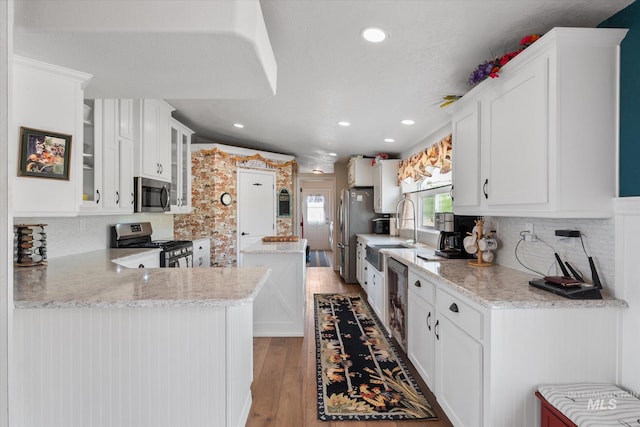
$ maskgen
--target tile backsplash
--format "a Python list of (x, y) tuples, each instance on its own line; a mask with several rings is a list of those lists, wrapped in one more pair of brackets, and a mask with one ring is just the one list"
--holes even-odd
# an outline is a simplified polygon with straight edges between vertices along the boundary
[[(521, 264), (544, 275), (563, 275), (554, 258), (554, 250), (558, 253), (563, 261), (568, 261), (584, 276), (587, 281), (591, 282), (591, 275), (588, 260), (583, 249), (580, 238), (564, 238), (555, 236), (555, 230), (565, 229), (580, 230), (587, 254), (593, 258), (598, 274), (603, 286), (613, 290), (615, 286), (614, 266), (614, 254), (615, 248), (613, 219), (556, 219), (509, 217), (485, 217), (488, 230), (496, 230), (496, 236), (499, 242), (495, 262), (501, 265), (527, 272), (531, 272)], [(519, 232), (523, 231), (526, 223), (532, 223), (537, 241), (524, 241), (517, 243), (522, 239)], [(517, 259), (515, 250), (517, 245)]]
[(47, 257), (50, 259), (89, 251), (107, 249), (110, 244), (110, 226), (117, 223), (142, 222), (151, 222), (153, 230), (152, 238), (156, 240), (173, 239), (173, 219), (171, 215), (161, 213), (155, 214), (118, 215), (106, 216), (91, 216), (36, 218), (14, 218), (14, 224), (33, 223), (46, 223), (45, 231), (47, 235)]
[[(554, 251), (558, 253), (562, 260), (570, 263), (582, 274), (586, 281), (591, 282), (591, 274), (588, 260), (579, 238), (562, 238), (554, 235), (557, 229), (580, 230), (587, 254), (593, 258), (602, 285), (615, 293), (615, 262), (614, 219), (557, 219), (514, 217), (490, 217), (485, 218), (485, 230), (496, 230), (495, 236), (498, 241), (498, 248), (495, 252), (494, 263), (518, 270), (532, 273), (532, 278), (542, 275), (563, 275), (555, 260)], [(436, 247), (438, 239), (438, 232), (420, 230), (417, 237), (420, 242)], [(524, 230), (527, 223), (532, 223), (537, 241), (523, 241), (518, 244), (521, 239), (520, 233)], [(401, 229), (400, 236), (408, 239), (412, 238), (412, 230)], [(517, 258), (515, 251), (517, 245)]]

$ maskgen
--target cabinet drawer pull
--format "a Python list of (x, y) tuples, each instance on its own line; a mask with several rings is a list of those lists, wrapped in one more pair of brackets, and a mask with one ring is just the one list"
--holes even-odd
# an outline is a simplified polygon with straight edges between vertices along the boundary
[(120, 200), (120, 196), (118, 191), (116, 191), (116, 204), (119, 204)]
[(439, 334), (438, 330), (439, 326), (439, 320), (437, 320), (434, 327), (434, 332), (437, 340), (439, 340)]
[(100, 201), (100, 197), (101, 198), (99, 190), (96, 190), (97, 197), (96, 200), (97, 205)]
[(488, 199), (487, 184), (488, 186), (488, 178), (486, 178), (484, 183), (483, 186), (483, 193), (485, 197), (485, 199)]
[(414, 286), (419, 287), (421, 287), (421, 282), (418, 280), (416, 280), (414, 284)]
[(454, 200), (454, 196), (453, 192), (454, 188), (454, 185), (452, 185), (450, 191), (450, 196), (452, 203)]
[(456, 303), (452, 303), (449, 308), (450, 311), (457, 313), (459, 312), (459, 309)]
[(430, 325), (431, 312), (429, 312), (427, 317), (426, 319), (426, 323), (429, 331), (431, 331), (431, 323)]

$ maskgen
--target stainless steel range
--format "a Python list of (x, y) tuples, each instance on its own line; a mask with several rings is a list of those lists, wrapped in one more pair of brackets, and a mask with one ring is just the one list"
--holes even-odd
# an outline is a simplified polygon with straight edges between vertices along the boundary
[(180, 267), (193, 267), (193, 246), (192, 241), (152, 240), (151, 237), (153, 230), (150, 222), (143, 222), (139, 223), (134, 223), (118, 224), (111, 226), (111, 248), (157, 248), (162, 249), (160, 256), (160, 266), (177, 268)]

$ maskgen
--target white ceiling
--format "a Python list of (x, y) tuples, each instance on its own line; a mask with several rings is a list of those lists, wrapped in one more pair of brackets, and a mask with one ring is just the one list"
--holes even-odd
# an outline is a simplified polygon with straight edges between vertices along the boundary
[[(209, 97), (203, 84), (189, 79), (190, 62), (174, 69), (176, 84), (185, 85), (184, 95), (169, 97), (168, 101), (177, 109), (174, 116), (196, 131), (197, 139), (295, 155), (303, 173), (318, 168), (330, 172), (336, 160), (343, 160), (354, 154), (373, 155), (380, 152), (399, 154), (408, 150), (445, 125), (449, 119), (449, 112), (438, 107), (441, 97), (447, 94), (463, 94), (470, 89), (466, 79), (475, 66), (494, 55), (513, 50), (522, 36), (534, 33), (543, 33), (556, 26), (578, 26), (593, 27), (634, 1), (632, 0), (514, 0), (492, 1), (470, 0), (262, 0), (260, 4), (277, 67), (276, 95), (259, 95), (251, 99), (196, 99)], [(361, 29), (367, 26), (378, 26), (387, 30), (390, 39), (378, 45), (365, 42), (360, 36)], [(123, 42), (121, 49), (140, 49), (137, 43)], [(411, 118), (417, 123), (412, 126), (401, 125), (400, 120)], [(336, 123), (342, 120), (351, 121), (351, 127), (341, 127)], [(212, 4), (223, 4), (230, 0), (208, 0)], [(245, 124), (243, 130), (233, 127), (234, 122)], [(238, 80), (244, 75), (242, 65), (237, 71)], [(81, 70), (99, 76), (100, 70)], [(394, 143), (384, 143), (383, 138), (394, 138)], [(91, 54), (77, 49), (78, 56)], [(329, 156), (329, 152), (338, 153), (337, 157)], [(16, 35), (16, 47), (21, 44)]]

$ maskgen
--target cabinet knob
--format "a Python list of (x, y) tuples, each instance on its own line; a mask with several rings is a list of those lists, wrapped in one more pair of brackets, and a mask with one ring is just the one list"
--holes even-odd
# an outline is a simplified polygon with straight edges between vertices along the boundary
[(416, 280), (414, 284), (414, 286), (419, 287), (421, 287), (421, 282), (418, 280)]
[(457, 313), (459, 312), (459, 309), (456, 303), (452, 303), (449, 308), (450, 311)]

